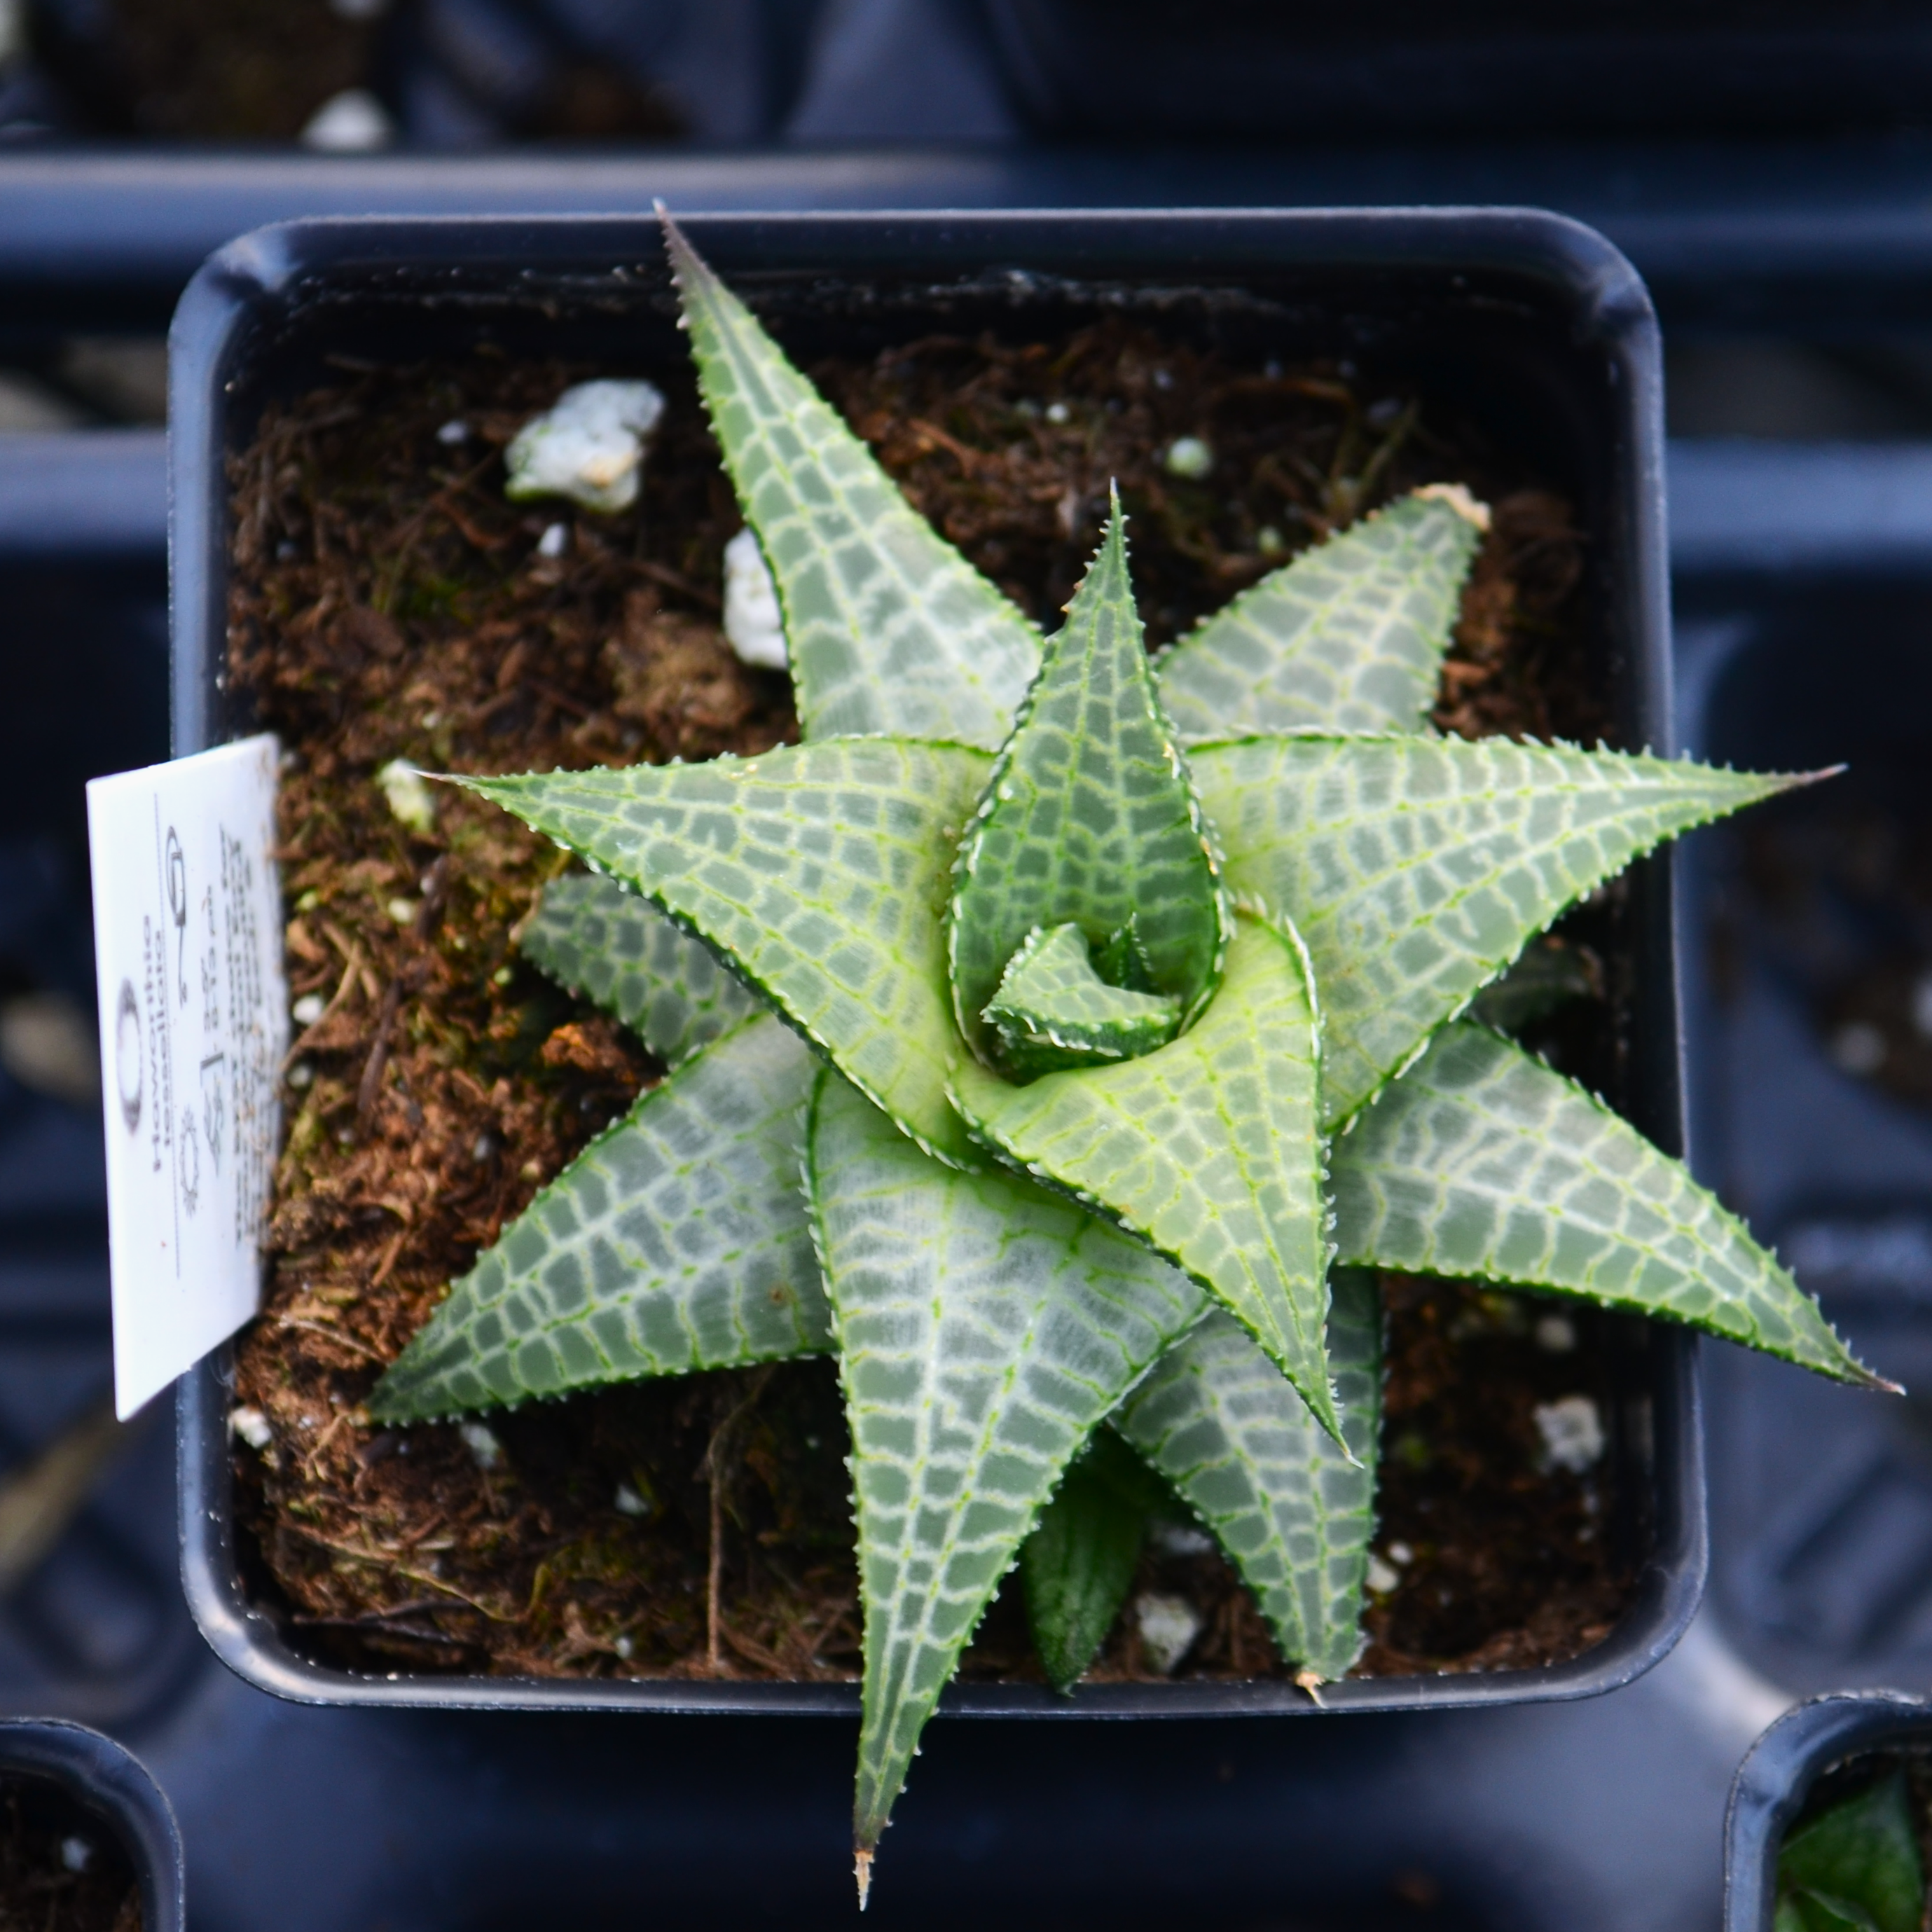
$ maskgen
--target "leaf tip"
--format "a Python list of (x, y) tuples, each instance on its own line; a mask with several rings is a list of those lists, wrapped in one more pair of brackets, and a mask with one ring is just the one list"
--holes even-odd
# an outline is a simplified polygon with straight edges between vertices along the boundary
[(861, 1846), (854, 1849), (854, 1874), (856, 1888), (858, 1909), (862, 1912), (866, 1910), (868, 1900), (875, 1852), (873, 1847)]
[(1321, 1689), (1325, 1680), (1319, 1672), (1310, 1666), (1305, 1666), (1296, 1672), (1294, 1682), (1318, 1708), (1323, 1706)]
[(1492, 526), (1492, 514), (1489, 506), (1474, 497), (1465, 484), (1454, 482), (1426, 484), (1412, 492), (1417, 500), (1441, 502), (1473, 526), (1477, 531), (1486, 536)]

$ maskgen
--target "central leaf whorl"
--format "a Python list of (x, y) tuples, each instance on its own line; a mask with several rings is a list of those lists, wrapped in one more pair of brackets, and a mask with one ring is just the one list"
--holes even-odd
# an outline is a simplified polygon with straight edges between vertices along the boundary
[(1206, 820), (1156, 695), (1127, 569), (1124, 521), (1116, 495), (1104, 540), (1046, 653), (960, 846), (949, 929), (949, 962), (956, 1014), (961, 1031), (983, 1064), (1019, 1078), (1061, 1066), (1133, 1057), (1166, 1042), (1200, 1011), (1218, 983), (1231, 922)]

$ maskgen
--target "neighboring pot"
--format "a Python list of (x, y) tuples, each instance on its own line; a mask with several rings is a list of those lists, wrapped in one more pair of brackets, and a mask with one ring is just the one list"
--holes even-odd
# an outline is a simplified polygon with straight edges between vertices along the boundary
[[(935, 328), (1070, 328), (1101, 311), (1140, 307), (1252, 352), (1369, 358), (1498, 422), (1570, 495), (1592, 539), (1588, 608), (1619, 741), (1662, 751), (1671, 745), (1659, 339), (1647, 294), (1627, 261), (1592, 230), (1534, 210), (714, 217), (687, 224), (693, 242), (742, 292), (783, 320), (792, 352), (873, 349)], [(656, 223), (628, 218), (317, 220), (262, 230), (212, 256), (185, 293), (173, 327), (171, 411), (173, 746), (183, 755), (246, 734), (253, 723), (225, 684), (230, 454), (247, 443), (265, 404), (326, 380), (326, 354), (398, 362), (492, 341), (510, 352), (680, 364), (686, 358)], [(1513, 1672), (1343, 1681), (1323, 1690), (1329, 1710), (1472, 1706), (1588, 1695), (1628, 1682), (1668, 1652), (1695, 1609), (1705, 1573), (1704, 1486), (1693, 1335), (1664, 1325), (1616, 1321), (1610, 1422), (1621, 1522), (1639, 1576), (1630, 1606), (1605, 1642), (1569, 1664)], [(307, 1702), (503, 1708), (638, 1708), (856, 1714), (857, 1685), (685, 1680), (549, 1680), (353, 1673), (299, 1657), (246, 1592), (238, 1563), (226, 1426), (231, 1364), (223, 1351), (182, 1379), (178, 1411), (184, 1580), (194, 1615), (219, 1654), (250, 1682)], [(1671, 895), (1666, 861), (1654, 858), (1632, 874), (1627, 1114), (1667, 1151), (1682, 1147)], [(1036, 1684), (956, 1684), (942, 1708), (978, 1714), (1199, 1716), (1306, 1712), (1315, 1707), (1290, 1682), (1100, 1684), (1065, 1700)]]
[(71, 1808), (76, 1824), (105, 1830), (119, 1845), (140, 1885), (144, 1932), (182, 1932), (184, 1924), (183, 1855), (179, 1832), (170, 1803), (145, 1767), (122, 1746), (97, 1731), (71, 1723), (55, 1720), (0, 1719), (0, 1781), (30, 1781), (51, 1788), (63, 1810)]
[(1813, 1700), (1789, 1712), (1763, 1733), (1746, 1756), (1732, 1784), (1726, 1818), (1724, 1932), (1772, 1932), (1778, 1858), (1786, 1830), (1798, 1816), (1817, 1778), (1845, 1761), (1877, 1751), (1911, 1748), (1932, 1750), (1932, 1702), (1894, 1691), (1837, 1694)]

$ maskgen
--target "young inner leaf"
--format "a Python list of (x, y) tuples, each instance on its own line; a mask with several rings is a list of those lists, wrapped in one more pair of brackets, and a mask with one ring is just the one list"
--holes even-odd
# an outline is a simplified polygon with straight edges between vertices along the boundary
[(1102, 548), (1079, 588), (989, 781), (961, 853), (949, 941), (956, 1010), (960, 1029), (981, 1059), (1006, 1066), (1003, 1042), (985, 1016), (1010, 962), (1036, 928), (1076, 925), (1091, 946), (1104, 946), (1130, 922), (1155, 992), (1178, 1001), (1183, 1021), (1197, 1012), (1217, 982), (1228, 920), (1201, 809), (1156, 698), (1127, 570), (1123, 522), (1117, 504)]
[(1168, 1042), (1178, 1026), (1179, 1001), (1171, 997), (1127, 990), (1108, 983), (1096, 970), (1080, 927), (1070, 923), (1048, 929), (1036, 928), (1014, 956), (984, 1016), (998, 1030), (1007, 1061), (1016, 1070), (1031, 1073), (1136, 1058)]

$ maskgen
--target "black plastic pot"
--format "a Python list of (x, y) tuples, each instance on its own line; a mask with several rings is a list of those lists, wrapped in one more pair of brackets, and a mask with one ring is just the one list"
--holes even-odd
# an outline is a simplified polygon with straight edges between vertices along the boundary
[(119, 1846), (140, 1884), (144, 1932), (182, 1932), (184, 1924), (183, 1857), (180, 1836), (168, 1801), (141, 1762), (114, 1740), (84, 1726), (57, 1720), (0, 1720), (0, 1780), (46, 1787), (57, 1813), (70, 1814), (75, 1826), (106, 1830)]
[[(1570, 494), (1592, 538), (1590, 602), (1606, 692), (1622, 741), (1664, 748), (1671, 740), (1658, 336), (1646, 294), (1626, 261), (1593, 232), (1545, 213), (1506, 211), (710, 218), (689, 224), (696, 245), (777, 322), (795, 353), (836, 344), (848, 353), (933, 330), (1060, 332), (1100, 311), (1132, 308), (1247, 352), (1344, 356), (1456, 398)], [(506, 351), (679, 364), (684, 356), (656, 225), (632, 218), (304, 222), (260, 231), (212, 257), (183, 298), (172, 333), (173, 746), (184, 754), (242, 734), (251, 722), (224, 686), (228, 454), (246, 442), (266, 400), (314, 386), (330, 352), (394, 362), (491, 340)], [(1390, 1710), (1586, 1696), (1627, 1682), (1664, 1655), (1687, 1624), (1701, 1589), (1706, 1553), (1694, 1338), (1660, 1324), (1607, 1322), (1616, 1395), (1610, 1406), (1618, 1522), (1639, 1578), (1630, 1609), (1606, 1641), (1572, 1663), (1518, 1672), (1344, 1682), (1323, 1694), (1328, 1710)], [(230, 1364), (218, 1354), (182, 1381), (178, 1414), (184, 1578), (192, 1611), (217, 1652), (247, 1679), (307, 1701), (446, 1707), (855, 1712), (856, 1686), (638, 1681), (560, 1682), (356, 1675), (300, 1657), (244, 1588), (237, 1557), (226, 1427)], [(1634, 881), (1629, 934), (1635, 992), (1623, 1108), (1663, 1146), (1682, 1145), (1673, 952), (1668, 873), (1653, 862)], [(1315, 1708), (1292, 1684), (1093, 1686), (1064, 1701), (1040, 1686), (956, 1686), (943, 1708), (981, 1714), (1201, 1716), (1306, 1713)]]
[(1799, 1814), (1813, 1784), (1822, 1774), (1850, 1760), (1880, 1750), (1932, 1748), (1932, 1703), (1894, 1691), (1818, 1697), (1790, 1711), (1760, 1736), (1740, 1766), (1731, 1792), (1726, 1823), (1724, 1932), (1772, 1932), (1778, 1856), (1786, 1830)]

